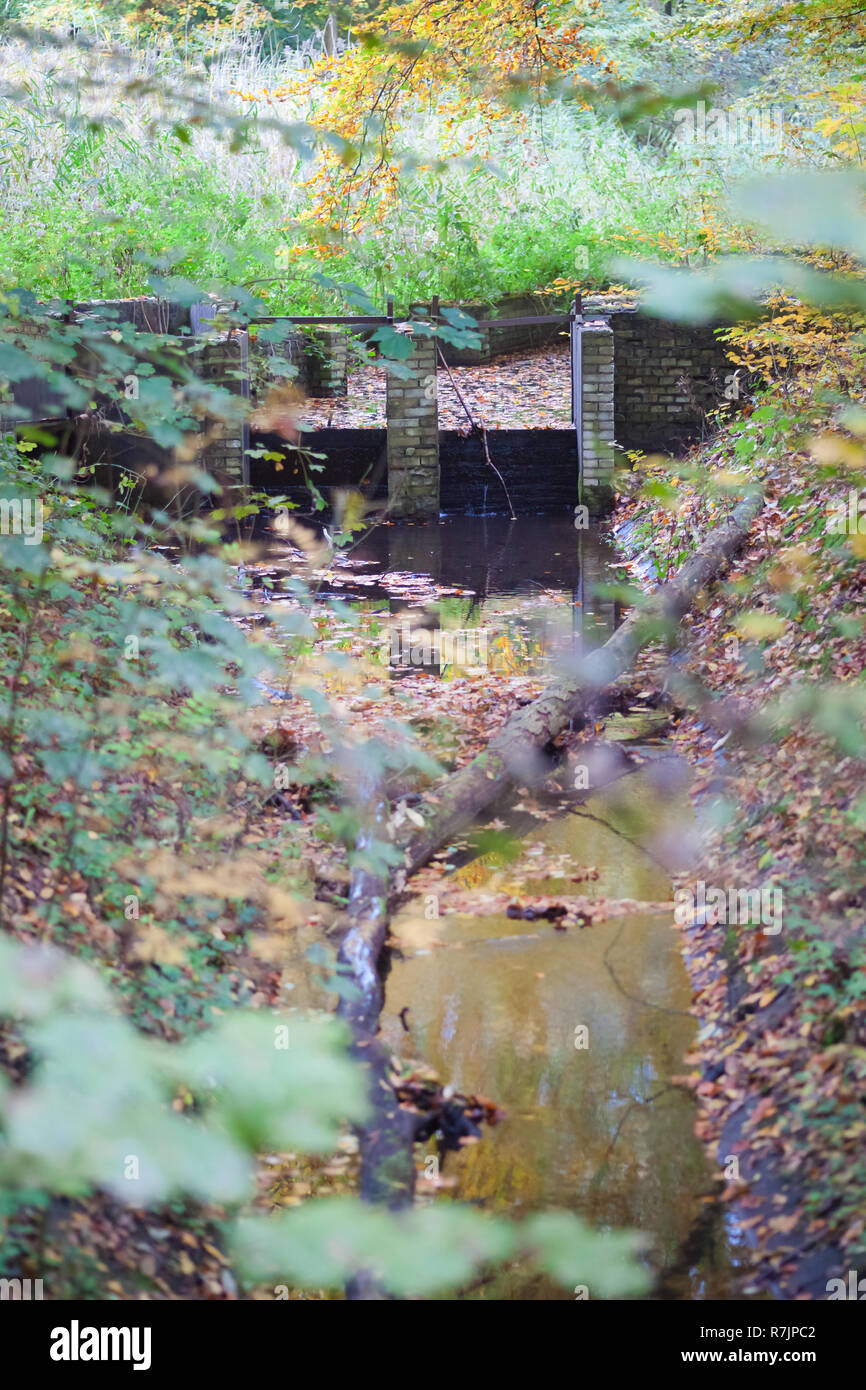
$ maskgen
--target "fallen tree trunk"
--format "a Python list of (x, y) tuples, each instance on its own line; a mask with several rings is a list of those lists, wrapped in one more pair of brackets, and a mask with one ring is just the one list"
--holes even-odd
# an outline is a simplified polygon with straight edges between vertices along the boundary
[(537, 781), (547, 769), (541, 751), (575, 720), (583, 716), (605, 688), (626, 671), (641, 648), (655, 638), (670, 633), (702, 587), (718, 576), (725, 564), (741, 546), (762, 506), (762, 495), (754, 493), (744, 498), (725, 522), (711, 532), (670, 581), (655, 591), (646, 603), (635, 609), (604, 646), (587, 655), (574, 675), (553, 684), (545, 693), (514, 715), (490, 742), (485, 750), (426, 798), (436, 808), (425, 826), (402, 842), (407, 878), (513, 784)]
[[(350, 1052), (366, 1076), (370, 1115), (365, 1124), (356, 1129), (359, 1145), (360, 1177), (359, 1187), (362, 1199), (396, 1209), (413, 1205), (415, 1188), (414, 1139), (417, 1116), (400, 1106), (389, 1078), (391, 1055), (377, 1034), (384, 1000), (384, 982), (379, 967), (388, 924), (388, 883), (363, 861), (377, 839), (386, 840), (386, 806), (379, 786), (362, 777), (356, 796), (363, 821), (354, 848), (361, 861), (351, 871), (348, 911), (349, 926), (338, 955), (339, 977), (342, 988), (337, 1013), (351, 1028)], [(361, 1270), (346, 1286), (347, 1299), (371, 1301), (388, 1296), (371, 1271)]]

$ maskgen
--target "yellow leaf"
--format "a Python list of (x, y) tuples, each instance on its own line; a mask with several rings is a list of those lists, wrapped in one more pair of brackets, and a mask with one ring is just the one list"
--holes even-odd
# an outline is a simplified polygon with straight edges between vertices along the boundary
[(183, 966), (186, 962), (186, 953), (184, 947), (187, 938), (174, 938), (164, 929), (150, 923), (142, 927), (137, 936), (133, 953), (141, 960), (152, 962), (159, 965), (172, 965)]
[(786, 626), (785, 620), (778, 615), (763, 611), (753, 610), (742, 615), (737, 619), (736, 630), (739, 635), (747, 640), (774, 640), (783, 634)]
[(830, 466), (838, 464), (848, 468), (857, 469), (866, 469), (866, 449), (840, 434), (827, 433), (810, 440), (810, 451), (814, 459), (819, 463)]

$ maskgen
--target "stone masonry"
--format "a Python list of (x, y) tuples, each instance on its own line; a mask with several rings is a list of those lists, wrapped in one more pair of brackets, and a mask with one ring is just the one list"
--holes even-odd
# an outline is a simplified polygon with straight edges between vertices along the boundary
[(215, 335), (203, 346), (200, 370), (201, 378), (222, 388), (238, 398), (236, 411), (231, 412), (232, 418), (208, 421), (205, 425), (216, 435), (203, 449), (198, 460), (201, 466), (221, 483), (233, 486), (242, 486), (248, 483), (247, 435), (248, 427), (245, 420), (245, 399), (250, 391), (248, 367), (249, 341), (247, 333), (235, 331)]
[(412, 335), (412, 351), (404, 363), (410, 375), (402, 377), (388, 372), (386, 392), (387, 447), (389, 516), (396, 518), (437, 519), (440, 511), (440, 479), (438, 437), (437, 363), (436, 340), (413, 332), (412, 324), (396, 325), (398, 331)]
[[(635, 307), (597, 305), (593, 311), (586, 301), (587, 320), (582, 331), (583, 399), (582, 451), (584, 499), (594, 511), (602, 512), (610, 501), (616, 450), (681, 452), (706, 430), (710, 412), (744, 393), (717, 333), (722, 324), (681, 325), (646, 315)], [(245, 399), (250, 393), (249, 335), (220, 331), (216, 301), (189, 308), (144, 298), (137, 300), (87, 302), (69, 306), (75, 319), (105, 321), (105, 332), (118, 322), (130, 322), (140, 331), (185, 335), (201, 343), (201, 375), (238, 398), (226, 421), (204, 421), (201, 463), (224, 483), (237, 487), (248, 485), (249, 443)], [(440, 482), (436, 343), (410, 321), (396, 327), (412, 339), (406, 377), (388, 374), (386, 401), (389, 510), (393, 517), (434, 519), (440, 512)], [(346, 394), (349, 336), (341, 327), (306, 326), (293, 332), (285, 354), (299, 366), (299, 382), (314, 396), (337, 396)], [(0, 396), (0, 419), (7, 430), (29, 420), (51, 421), (67, 417), (66, 398), (37, 376), (11, 384)], [(508, 335), (525, 332), (521, 327), (502, 330), (502, 341), (489, 329), (481, 356), (512, 345)], [(496, 307), (512, 315), (538, 306), (514, 297)], [(476, 440), (461, 444), (461, 467), (468, 466)], [(567, 321), (550, 329), (560, 342)]]
[(614, 422), (617, 445), (626, 450), (681, 452), (702, 431), (707, 413), (725, 403), (725, 389), (732, 390), (733, 366), (713, 330), (721, 325), (687, 325), (669, 322), (633, 311), (612, 313), (610, 321), (615, 343), (616, 373), (614, 393)]
[(598, 492), (612, 488), (614, 467), (614, 336), (609, 326), (603, 322), (589, 322), (583, 326), (581, 337), (582, 369), (582, 435), (581, 448), (583, 489)]

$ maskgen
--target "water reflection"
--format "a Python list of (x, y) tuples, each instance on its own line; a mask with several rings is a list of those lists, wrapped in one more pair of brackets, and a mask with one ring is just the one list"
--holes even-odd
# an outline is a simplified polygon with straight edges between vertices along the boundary
[[(434, 523), (376, 525), (346, 550), (318, 563), (315, 581), (318, 592), (381, 609), (388, 622), (392, 669), (450, 673), (484, 668), (525, 675), (550, 669), (564, 656), (601, 644), (611, 635), (623, 615), (619, 603), (597, 591), (611, 579), (614, 549), (598, 527), (577, 531), (571, 513), (539, 517), (453, 517)], [(283, 543), (265, 536), (264, 560), (251, 572), (254, 589), (267, 579), (278, 599), (285, 579), (297, 570)]]
[[(428, 923), (412, 904), (392, 925), (405, 954), (392, 963), (382, 1032), (396, 1052), (428, 1062), (460, 1092), (487, 1094), (508, 1111), (508, 1121), (447, 1162), (459, 1182), (435, 1200), (455, 1198), (517, 1215), (535, 1209), (569, 1208), (597, 1225), (636, 1228), (651, 1237), (653, 1270), (663, 1272), (657, 1295), (670, 1298), (726, 1297), (734, 1254), (715, 1206), (705, 1200), (714, 1183), (694, 1131), (692, 1095), (672, 1085), (694, 1034), (689, 987), (670, 913), (634, 912), (579, 931), (495, 916), (450, 916)], [(334, 557), (318, 579), (324, 591), (378, 607), (391, 623), (413, 628), (485, 631), (490, 664), (520, 675), (551, 672), (564, 655), (607, 640), (621, 618), (620, 606), (597, 589), (622, 574), (611, 546), (598, 531), (577, 532), (569, 514), (551, 517), (447, 519), (438, 524), (381, 526), (363, 537), (342, 562)], [(661, 842), (687, 839), (676, 787), (656, 767), (585, 803), (586, 815), (564, 815), (534, 828), (531, 838), (600, 872), (594, 883), (551, 880), (533, 885), (534, 892), (660, 901), (671, 897)], [(483, 1297), (519, 1299), (571, 1296), (541, 1276), (509, 1265), (469, 1291)], [(483, 884), (486, 871), (477, 859), (459, 870), (467, 888)], [(293, 1003), (321, 1003), (302, 973)], [(292, 572), (274, 550), (264, 562), (276, 576)], [(445, 674), (440, 652), (430, 652), (429, 669)], [(656, 857), (631, 843), (641, 832)], [(410, 1030), (407, 1036), (398, 1016), (406, 1009)]]
[[(702, 1149), (693, 1133), (694, 1109), (690, 1094), (670, 1085), (694, 1034), (689, 987), (669, 912), (615, 918), (582, 931), (556, 932), (550, 924), (515, 921), (503, 916), (449, 917), (430, 923), (430, 943), (418, 950), (417, 921), (405, 958), (392, 966), (383, 1029), (389, 1043), (405, 1056), (423, 1057), (461, 1092), (487, 1094), (508, 1111), (508, 1121), (448, 1162), (458, 1179), (455, 1197), (509, 1213), (557, 1207), (573, 1210), (598, 1225), (633, 1227), (652, 1236), (654, 1267), (673, 1270), (704, 1207), (701, 1198), (712, 1188)], [(663, 872), (646, 854), (598, 822), (569, 815), (548, 823), (533, 836), (553, 852), (569, 851), (580, 863), (599, 867), (599, 879), (591, 885), (549, 880), (532, 891), (664, 901), (671, 890)], [(730, 1262), (722, 1230), (710, 1227), (701, 1260), (680, 1271), (667, 1297), (724, 1297)], [(482, 1287), (486, 1296), (501, 1298), (568, 1297), (544, 1279), (510, 1268)], [(648, 826), (658, 821), (658, 801), (649, 781), (631, 778), (627, 795), (632, 826), (639, 815)], [(587, 808), (621, 829), (626, 824), (622, 789), (616, 802), (595, 797)], [(411, 1035), (404, 1034), (397, 1015), (407, 1009)], [(402, 920), (418, 914), (410, 905)], [(401, 917), (392, 928), (400, 938)]]

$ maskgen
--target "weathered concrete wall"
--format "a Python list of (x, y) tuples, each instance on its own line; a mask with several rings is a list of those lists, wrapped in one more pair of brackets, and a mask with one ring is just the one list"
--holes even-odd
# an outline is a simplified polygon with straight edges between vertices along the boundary
[[(576, 436), (573, 427), (530, 432), (514, 429), (487, 431), (487, 444), (492, 462), (502, 476), (517, 515), (526, 516), (571, 509), (578, 500)], [(452, 513), (487, 513), (508, 514), (508, 504), (501, 482), (487, 461), (481, 436), (464, 436), (456, 431), (444, 431), (440, 434), (441, 510)]]
[[(377, 499), (387, 497), (386, 432), (384, 428), (357, 428), (337, 427), (304, 432), (302, 439), (303, 449), (325, 455), (323, 472), (314, 475), (316, 484), (327, 496), (330, 488), (364, 487), (366, 494)], [(250, 459), (250, 482), (253, 487), (277, 489), (304, 506), (311, 506), (312, 497), (304, 481), (304, 474), (296, 451), (282, 436), (253, 430), (251, 437), (252, 447), (285, 455), (285, 466), (277, 473), (272, 462), (258, 457)]]
[(627, 450), (682, 452), (699, 435), (705, 422), (705, 413), (723, 404), (726, 380), (734, 369), (714, 331), (719, 325), (684, 325), (655, 318), (634, 311), (612, 313), (609, 320), (614, 336), (614, 431), (618, 446)]
[(100, 300), (76, 302), (74, 308), (76, 317), (105, 322), (106, 330), (119, 324), (130, 323), (139, 331), (175, 335), (191, 331), (191, 307), (151, 295), (132, 299)]
[[(521, 429), (488, 431), (488, 446), (492, 460), (503, 477), (519, 516), (570, 511), (577, 501), (577, 463), (574, 431), (571, 427), (530, 433)], [(316, 475), (316, 484), (327, 498), (334, 487), (363, 486), (367, 496), (378, 501), (388, 496), (388, 481), (385, 468), (386, 430), (333, 428), (304, 435), (304, 447), (326, 455), (323, 472)], [(439, 432), (440, 510), (452, 514), (485, 512), (507, 515), (508, 509), (501, 483), (488, 465), (480, 436), (467, 436), (451, 430)], [(253, 445), (286, 453), (286, 465), (276, 474), (271, 462), (251, 460), (251, 486), (280, 491), (305, 510), (312, 508), (312, 498), (303, 481), (303, 472), (286, 442), (277, 435), (253, 434)]]
[(438, 436), (437, 355), (435, 339), (413, 332), (411, 323), (396, 326), (412, 338), (412, 351), (403, 364), (409, 374), (405, 377), (389, 372), (387, 377), (386, 403), (389, 515), (396, 517), (438, 518), (440, 507), (440, 490)]

